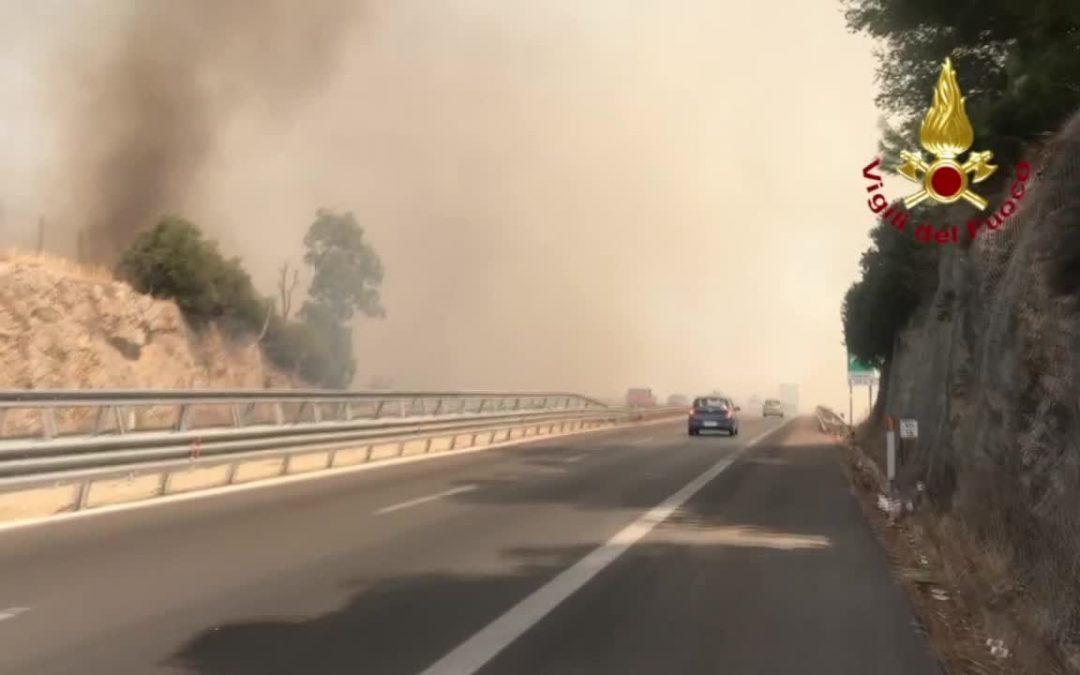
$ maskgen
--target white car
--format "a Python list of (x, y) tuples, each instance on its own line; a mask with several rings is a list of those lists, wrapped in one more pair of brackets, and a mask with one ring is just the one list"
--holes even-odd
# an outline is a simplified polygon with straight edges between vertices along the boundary
[(778, 399), (767, 399), (763, 405), (763, 417), (774, 416), (784, 417), (784, 411), (783, 404)]

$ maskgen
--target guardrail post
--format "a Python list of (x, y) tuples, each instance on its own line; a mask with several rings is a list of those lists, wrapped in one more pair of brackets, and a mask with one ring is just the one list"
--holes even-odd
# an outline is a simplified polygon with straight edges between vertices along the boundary
[[(461, 402), (458, 413), (463, 415), (466, 411), (468, 400), (466, 397), (462, 397)], [(2, 431), (2, 419), (0, 419), (0, 431)]]
[(347, 401), (343, 401), (341, 404), (342, 412), (342, 416), (345, 421), (351, 421), (353, 418), (353, 412), (351, 403)]
[(84, 479), (78, 486), (74, 502), (75, 510), (78, 511), (84, 510), (88, 504), (92, 483), (91, 479)]
[(316, 423), (320, 423), (322, 421), (321, 408), (320, 404), (317, 402), (313, 402), (311, 406), (312, 412), (313, 421)]
[(513, 409), (513, 410), (517, 411), (520, 407), (521, 399), (516, 397)]
[(280, 426), (284, 424), (284, 412), (282, 404), (279, 400), (273, 404), (274, 421), (276, 425)]
[[(188, 430), (190, 423), (191, 407), (185, 404), (180, 406), (177, 418), (176, 431), (182, 432)], [(101, 414), (105, 409), (101, 409), (99, 412), (99, 421), (101, 418)]]
[(375, 408), (374, 415), (374, 419), (379, 419), (383, 408), (385, 404), (385, 400), (380, 399), (377, 403)]
[(120, 406), (116, 406), (112, 408), (118, 433), (122, 435), (126, 433), (125, 424), (123, 417), (123, 412)]
[(483, 412), (485, 406), (487, 402), (487, 398), (482, 398), (481, 397), (480, 402), (478, 409), (478, 414)]
[(303, 421), (304, 414), (309, 404), (309, 401), (303, 401), (298, 409), (294, 423), (299, 423)]
[(441, 411), (443, 404), (443, 398), (438, 398), (433, 415), (437, 416)]
[(45, 440), (51, 440), (57, 436), (56, 421), (55, 423), (54, 409), (50, 407), (40, 409), (41, 418), (42, 436)]
[(234, 403), (230, 407), (231, 415), (234, 428), (238, 428), (242, 426), (241, 419), (241, 413), (239, 407), (239, 405)]
[(107, 406), (102, 406), (97, 409), (92, 430), (92, 435), (97, 435), (104, 431), (105, 426), (105, 422), (109, 413), (111, 412), (111, 408)]
[(406, 417), (406, 408), (404, 399), (399, 399), (399, 417), (404, 418)]

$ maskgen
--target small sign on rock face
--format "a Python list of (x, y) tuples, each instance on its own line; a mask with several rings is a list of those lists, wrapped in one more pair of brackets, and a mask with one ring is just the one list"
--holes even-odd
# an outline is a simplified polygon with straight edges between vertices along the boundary
[(918, 438), (918, 427), (917, 420), (913, 419), (901, 419), (899, 425), (900, 437), (906, 439)]

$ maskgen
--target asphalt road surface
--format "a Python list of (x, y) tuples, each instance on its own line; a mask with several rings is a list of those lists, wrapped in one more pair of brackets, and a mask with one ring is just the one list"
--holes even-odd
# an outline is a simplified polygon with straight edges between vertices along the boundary
[(807, 418), (787, 423), (745, 417), (738, 437), (686, 435), (684, 422), (583, 435), (134, 510), (0, 532), (0, 673), (142, 675), (147, 673), (437, 675), (572, 674), (939, 675), (901, 588), (891, 579), (884, 557), (844, 483), (838, 452)]

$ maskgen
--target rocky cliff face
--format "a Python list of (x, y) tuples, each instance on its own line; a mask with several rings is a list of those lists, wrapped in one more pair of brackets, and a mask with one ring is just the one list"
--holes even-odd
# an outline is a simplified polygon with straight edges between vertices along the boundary
[[(1080, 399), (1080, 316), (1076, 297), (1080, 288), (1080, 116), (1072, 120), (1032, 163), (1036, 170), (1014, 216), (999, 230), (981, 232), (971, 248), (952, 247), (942, 255), (935, 296), (924, 303), (897, 342), (880, 408), (887, 414), (920, 420), (920, 446), (903, 472), (904, 481), (926, 480), (937, 502), (960, 517), (982, 541), (1003, 553), (1047, 611), (1045, 631), (1058, 643), (1080, 642)], [(960, 215), (949, 222), (964, 222)]]
[(271, 386), (288, 386), (288, 378), (269, 367), (256, 344), (230, 344), (214, 333), (196, 337), (188, 328), (175, 304), (137, 293), (127, 285), (113, 280), (107, 272), (83, 268), (61, 259), (6, 253), (0, 253), (0, 388), (261, 388)]

